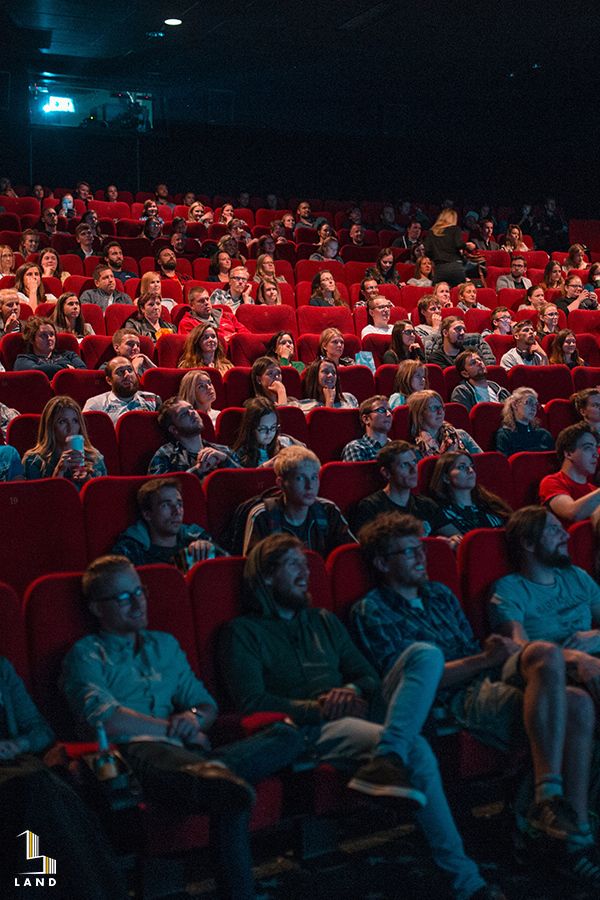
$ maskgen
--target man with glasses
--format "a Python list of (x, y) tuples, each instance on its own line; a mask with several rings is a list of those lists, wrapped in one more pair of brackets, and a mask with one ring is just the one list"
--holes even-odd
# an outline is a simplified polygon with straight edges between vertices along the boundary
[(171, 397), (165, 401), (160, 411), (157, 422), (162, 431), (168, 439), (156, 452), (151, 459), (148, 469), (149, 475), (163, 475), (168, 473), (185, 471), (193, 473), (200, 478), (217, 468), (238, 467), (238, 463), (228, 446), (204, 441), (202, 437), (203, 421), (198, 411), (189, 403), (176, 397)]
[(532, 286), (532, 281), (525, 276), (527, 268), (526, 259), (522, 256), (516, 255), (511, 258), (510, 275), (502, 275), (498, 277), (496, 284), (496, 292), (504, 288), (525, 290)]
[(201, 560), (227, 555), (226, 551), (219, 547), (205, 529), (197, 524), (184, 524), (184, 505), (179, 482), (174, 478), (157, 478), (148, 481), (139, 488), (136, 498), (139, 516), (135, 522), (119, 535), (111, 552), (115, 554), (125, 556), (136, 566), (157, 563), (167, 563), (175, 565), (182, 571), (187, 571)]
[(82, 591), (87, 607), (98, 623), (98, 632), (81, 638), (64, 659), (64, 691), (77, 720), (92, 729), (103, 723), (110, 741), (116, 743), (140, 782), (147, 798), (179, 814), (211, 813), (211, 838), (219, 898), (223, 900), (255, 900), (247, 824), (256, 793), (251, 785), (290, 764), (302, 751), (302, 737), (292, 725), (280, 722), (251, 738), (211, 750), (209, 731), (217, 716), (217, 704), (192, 670), (178, 641), (166, 632), (148, 630), (148, 593), (132, 564), (124, 556), (105, 556), (94, 561), (83, 574)]
[(593, 483), (598, 465), (598, 441), (590, 426), (583, 421), (562, 430), (556, 439), (556, 453), (561, 467), (559, 471), (542, 479), (539, 488), (540, 501), (566, 525), (586, 519), (595, 513), (600, 506), (600, 489)]
[(487, 366), (476, 351), (465, 350), (456, 357), (455, 366), (462, 382), (454, 388), (451, 397), (451, 401), (461, 403), (469, 410), (479, 402), (504, 402), (510, 395), (509, 391), (495, 382), (487, 380)]
[(500, 365), (507, 370), (517, 365), (539, 366), (548, 365), (548, 358), (538, 341), (535, 329), (531, 320), (527, 319), (514, 324), (513, 333), (516, 346), (505, 353), (500, 360)]
[[(381, 516), (360, 531), (360, 543), (377, 585), (352, 609), (352, 620), (367, 655), (384, 680), (393, 671), (408, 648), (421, 641), (436, 646), (443, 655), (442, 671), (422, 672), (422, 682), (414, 697), (413, 714), (424, 721), (433, 700), (432, 722), (469, 730), (481, 740), (510, 754), (530, 748), (536, 791), (522, 823), (523, 830), (536, 847), (547, 849), (546, 862), (561, 863), (565, 873), (586, 879), (586, 867), (569, 853), (586, 838), (587, 774), (593, 731), (593, 716), (585, 693), (577, 688), (565, 687), (565, 666), (561, 649), (540, 640), (526, 643), (493, 632), (480, 646), (456, 597), (444, 584), (428, 581), (425, 549), (421, 541), (421, 525), (414, 517), (391, 514)], [(600, 883), (600, 869), (589, 860), (589, 881), (596, 889)]]
[(426, 642), (409, 646), (382, 686), (372, 667), (351, 640), (340, 620), (310, 596), (308, 563), (301, 542), (291, 534), (271, 534), (255, 546), (246, 560), (241, 598), (243, 614), (227, 623), (221, 636), (219, 651), (224, 681), (234, 703), (245, 715), (276, 710), (292, 718), (303, 734), (309, 759), (325, 761), (343, 772), (361, 763), (347, 786), (369, 796), (385, 798), (407, 811), (413, 811), (430, 847), (435, 863), (448, 875), (458, 899), (503, 897), (489, 891), (474, 862), (466, 855), (446, 799), (436, 759), (422, 733), (444, 664), (440, 651)]
[(363, 437), (349, 442), (342, 450), (341, 459), (347, 462), (355, 462), (372, 460), (376, 458), (379, 451), (390, 440), (389, 435), (392, 425), (392, 414), (387, 396), (381, 395), (375, 395), (362, 402), (359, 408), (359, 416), (365, 432)]
[(54, 208), (49, 207), (44, 209), (37, 227), (41, 234), (46, 234), (49, 238), (58, 233), (58, 214)]
[(106, 412), (115, 424), (124, 413), (135, 410), (157, 411), (161, 405), (161, 398), (153, 393), (139, 390), (139, 379), (135, 372), (133, 363), (126, 356), (118, 356), (110, 360), (106, 368), (106, 379), (111, 389), (104, 393), (88, 398), (83, 407), (84, 411), (99, 411)]
[(248, 328), (239, 321), (232, 310), (228, 308), (218, 309), (214, 307), (214, 297), (216, 290), (211, 296), (206, 288), (194, 285), (189, 291), (187, 299), (191, 309), (183, 315), (178, 324), (178, 333), (186, 335), (200, 324), (210, 323), (218, 332), (218, 336), (224, 343), (228, 342), (235, 333), (250, 333)]
[(376, 334), (391, 335), (393, 327), (390, 323), (391, 312), (393, 305), (389, 299), (378, 293), (368, 299), (367, 304), (368, 310), (371, 316), (372, 323), (365, 326), (361, 332), (361, 339), (370, 334)]
[(241, 304), (248, 303), (253, 303), (251, 292), (252, 288), (249, 278), (249, 273), (247, 269), (241, 266), (235, 266), (230, 271), (228, 287), (215, 290), (211, 296), (211, 301), (213, 305), (224, 305), (230, 307), (235, 311)]

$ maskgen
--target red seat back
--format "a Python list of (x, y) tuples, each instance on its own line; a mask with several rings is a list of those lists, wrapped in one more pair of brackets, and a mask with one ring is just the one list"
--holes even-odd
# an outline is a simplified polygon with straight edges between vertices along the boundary
[(334, 460), (339, 460), (344, 446), (350, 441), (362, 436), (363, 432), (359, 418), (358, 409), (317, 407), (308, 414), (309, 443), (311, 448), (323, 463)]
[(54, 395), (48, 379), (44, 373), (37, 371), (25, 371), (21, 372), (0, 372), (0, 401), (10, 407), (16, 409), (22, 413), (41, 413), (46, 404)]
[(29, 683), (29, 665), (24, 622), (18, 596), (12, 587), (4, 582), (0, 582), (0, 656), (6, 657), (12, 664), (17, 672), (25, 682)]
[(376, 461), (361, 462), (350, 462), (332, 461), (322, 466), (320, 474), (320, 483), (319, 494), (324, 497), (335, 502), (346, 517), (351, 507), (363, 498), (382, 488), (386, 483), (380, 472), (379, 466)]
[(569, 548), (571, 559), (574, 565), (581, 567), (593, 577), (595, 577), (598, 567), (596, 560), (596, 544), (594, 532), (594, 527), (589, 519), (575, 523), (569, 529)]
[(240, 504), (254, 496), (262, 493), (275, 485), (275, 475), (272, 468), (261, 467), (254, 469), (220, 469), (209, 474), (203, 481), (202, 485), (205, 496), (208, 520), (208, 531), (218, 542), (226, 539), (227, 531), (236, 508)]
[(352, 366), (342, 366), (338, 368), (338, 374), (340, 385), (342, 392), (353, 394), (360, 402), (374, 395), (375, 391), (373, 373), (369, 367), (362, 365), (354, 365)]
[(508, 386), (511, 391), (520, 386), (527, 386), (537, 391), (541, 403), (545, 403), (554, 398), (567, 398), (573, 393), (573, 384), (570, 371), (567, 366), (558, 364), (546, 366), (515, 366), (508, 370)]
[(319, 334), (326, 328), (333, 327), (337, 328), (343, 333), (354, 333), (354, 325), (351, 312), (347, 306), (325, 307), (313, 307), (306, 305), (297, 307), (298, 330), (300, 334)]
[(238, 309), (236, 313), (238, 321), (252, 332), (261, 334), (268, 333), (273, 334), (280, 331), (287, 331), (296, 336), (298, 331), (294, 309), (290, 305), (286, 304), (271, 306), (263, 305), (243, 304)]
[(476, 404), (470, 411), (469, 415), (470, 423), (470, 432), (475, 440), (484, 451), (491, 451), (495, 449), (495, 437), (496, 433), (502, 424), (502, 413), (503, 405), (499, 403), (482, 402)]
[(122, 475), (146, 475), (151, 458), (159, 447), (167, 441), (157, 422), (157, 412), (136, 410), (127, 412), (120, 416), (116, 424), (116, 432), (119, 451), (119, 464)]
[(89, 398), (105, 392), (108, 387), (104, 371), (96, 369), (91, 370), (75, 369), (67, 369), (59, 371), (53, 378), (51, 384), (56, 395), (64, 394), (74, 398), (82, 407)]
[(156, 348), (156, 360), (159, 367), (164, 368), (176, 368), (183, 352), (186, 336), (178, 334), (164, 334), (157, 343)]
[(105, 311), (105, 329), (107, 335), (112, 335), (123, 326), (126, 320), (131, 316), (136, 315), (137, 309), (134, 304), (126, 304), (113, 304), (107, 307)]
[(481, 641), (489, 632), (489, 623), (487, 605), (494, 582), (511, 571), (507, 554), (504, 529), (477, 529), (467, 533), (459, 545), (458, 556), (458, 567), (462, 596), (462, 605), (476, 635)]
[(570, 400), (563, 398), (557, 398), (550, 401), (546, 404), (544, 409), (547, 427), (555, 439), (563, 429), (581, 420)]
[(516, 453), (509, 457), (509, 464), (511, 472), (513, 487), (513, 508), (518, 509), (522, 506), (539, 503), (539, 484), (544, 477), (557, 471), (559, 467), (555, 451), (529, 451)]

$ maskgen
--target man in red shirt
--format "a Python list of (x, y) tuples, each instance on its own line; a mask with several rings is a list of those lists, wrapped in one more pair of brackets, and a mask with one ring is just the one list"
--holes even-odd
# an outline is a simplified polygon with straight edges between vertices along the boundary
[(559, 471), (542, 479), (539, 490), (540, 502), (544, 504), (566, 525), (588, 518), (600, 505), (600, 491), (592, 482), (598, 463), (598, 446), (596, 438), (588, 425), (582, 422), (563, 429), (558, 436), (556, 443), (556, 450), (561, 467)]
[(218, 308), (213, 307), (208, 290), (200, 286), (195, 286), (189, 289), (188, 300), (191, 309), (179, 320), (178, 333), (186, 335), (197, 326), (201, 324), (210, 323), (217, 329), (219, 338), (227, 344), (234, 333), (249, 333), (248, 328), (239, 322), (234, 312), (226, 308)]

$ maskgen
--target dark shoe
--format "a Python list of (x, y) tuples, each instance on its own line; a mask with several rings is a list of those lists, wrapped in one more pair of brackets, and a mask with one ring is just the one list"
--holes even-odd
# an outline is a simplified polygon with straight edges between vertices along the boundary
[(397, 755), (393, 754), (374, 757), (371, 761), (359, 768), (352, 779), (348, 782), (348, 787), (370, 796), (396, 798), (405, 800), (415, 809), (424, 807), (427, 802), (426, 796), (420, 791), (412, 787), (405, 765)]
[(593, 890), (596, 897), (600, 892), (600, 861), (596, 847), (592, 845), (575, 852), (560, 854), (554, 857), (555, 871), (562, 877), (587, 890)]
[(554, 797), (538, 803), (532, 804), (528, 811), (527, 818), (527, 823), (531, 837), (543, 835), (554, 840), (563, 841), (567, 840), (570, 836), (579, 834), (579, 829), (575, 812), (567, 801), (559, 797)]
[(470, 900), (508, 900), (499, 886), (492, 884), (486, 884), (467, 899)]
[(247, 810), (252, 806), (256, 798), (255, 793), (251, 785), (224, 766), (211, 761), (206, 761), (185, 766), (183, 771), (187, 771), (202, 783), (201, 799), (207, 811)]

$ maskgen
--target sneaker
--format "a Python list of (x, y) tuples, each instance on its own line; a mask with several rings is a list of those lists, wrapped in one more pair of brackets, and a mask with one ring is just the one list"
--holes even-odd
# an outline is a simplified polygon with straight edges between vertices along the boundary
[(427, 802), (426, 796), (411, 785), (405, 765), (397, 755), (392, 754), (373, 757), (371, 761), (360, 767), (348, 784), (349, 788), (374, 797), (382, 797), (399, 798), (405, 800), (415, 809), (424, 807)]
[(567, 801), (559, 797), (554, 797), (531, 805), (527, 815), (527, 824), (531, 836), (537, 836), (544, 835), (554, 840), (565, 841), (572, 835), (580, 834), (575, 812)]
[(557, 873), (562, 877), (573, 882), (587, 890), (594, 889), (596, 897), (600, 891), (600, 862), (597, 849), (594, 845), (575, 852), (561, 854), (554, 858), (554, 866)]

